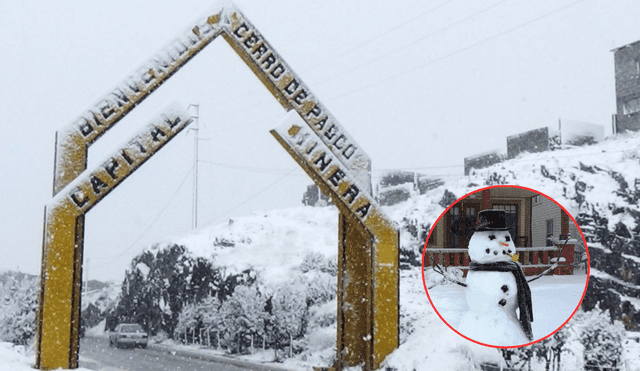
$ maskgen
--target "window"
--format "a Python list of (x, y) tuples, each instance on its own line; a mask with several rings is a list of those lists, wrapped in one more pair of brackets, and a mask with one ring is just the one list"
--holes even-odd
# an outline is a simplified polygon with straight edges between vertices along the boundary
[(628, 115), (640, 111), (640, 98), (636, 98), (626, 101), (623, 105), (623, 114)]
[(554, 223), (553, 219), (551, 219), (546, 221), (546, 246), (550, 246), (554, 245), (552, 238), (554, 233)]
[(494, 204), (493, 207), (495, 209), (499, 209), (506, 210), (504, 211), (508, 214), (517, 214), (517, 205), (513, 204)]
[[(424, 232), (429, 238), (428, 244), (431, 245), (437, 245), (437, 230), (434, 228), (431, 232), (430, 236), (429, 233), (428, 235), (429, 231), (424, 231)], [(423, 237), (426, 238), (426, 237), (427, 236)]]
[(445, 247), (452, 248), (467, 248), (469, 240), (474, 231), (476, 224), (476, 215), (479, 208), (477, 202), (460, 202), (450, 209), (448, 219), (448, 224), (445, 230)]

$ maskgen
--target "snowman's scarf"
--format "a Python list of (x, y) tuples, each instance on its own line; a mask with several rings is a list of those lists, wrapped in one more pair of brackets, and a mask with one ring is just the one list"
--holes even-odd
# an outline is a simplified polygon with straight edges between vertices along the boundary
[(520, 315), (519, 319), (526, 334), (529, 340), (533, 340), (531, 324), (533, 321), (533, 317), (531, 295), (530, 289), (523, 272), (519, 265), (516, 263), (511, 261), (505, 262), (499, 262), (482, 264), (471, 261), (470, 264), (470, 269), (473, 271), (488, 271), (511, 272), (515, 276), (517, 287), (518, 302)]

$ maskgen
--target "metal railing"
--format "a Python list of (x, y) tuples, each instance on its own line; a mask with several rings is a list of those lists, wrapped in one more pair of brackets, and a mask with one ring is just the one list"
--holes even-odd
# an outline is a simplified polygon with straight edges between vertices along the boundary
[[(515, 249), (519, 256), (518, 261), (521, 265), (524, 271), (525, 275), (534, 275), (539, 274), (554, 264), (555, 260), (559, 258), (560, 249), (557, 244), (556, 246), (533, 247), (519, 247)], [(436, 262), (443, 267), (455, 267), (462, 270), (465, 274), (468, 271), (470, 260), (467, 249), (459, 248), (427, 248), (426, 252), (432, 255)], [(572, 244), (568, 244), (563, 251), (558, 267), (553, 270), (553, 274), (560, 275), (569, 275), (573, 274), (573, 269), (575, 246)], [(425, 266), (429, 265), (434, 266), (430, 258), (425, 258)]]

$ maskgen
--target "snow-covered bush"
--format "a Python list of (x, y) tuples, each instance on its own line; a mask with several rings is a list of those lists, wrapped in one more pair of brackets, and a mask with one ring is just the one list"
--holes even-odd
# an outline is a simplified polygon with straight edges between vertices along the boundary
[(174, 330), (174, 337), (178, 337), (182, 334), (186, 333), (190, 330), (194, 329), (198, 324), (198, 316), (196, 310), (196, 305), (192, 304), (187, 304), (183, 306), (181, 311), (178, 316), (178, 320)]
[(305, 288), (298, 284), (288, 284), (279, 288), (271, 299), (272, 307), (272, 312), (271, 321), (274, 327), (273, 332), (277, 340), (276, 347), (283, 342), (288, 342), (290, 346), (290, 356), (292, 352), (293, 341), (303, 335), (308, 321), (308, 307), (305, 292)]
[(265, 321), (267, 317), (265, 310), (266, 298), (259, 292), (255, 286), (241, 286), (236, 287), (231, 297), (224, 301), (219, 311), (220, 312), (222, 328), (220, 329), (224, 336), (224, 340), (228, 349), (232, 352), (239, 353), (245, 348), (252, 345), (251, 342), (257, 336), (261, 338), (265, 336)]
[(221, 303), (217, 296), (210, 295), (204, 298), (197, 306), (197, 310), (200, 314), (201, 321), (203, 326), (209, 331), (219, 331), (222, 327), (223, 323), (222, 318), (219, 312), (221, 305)]
[(305, 295), (308, 300), (308, 305), (320, 305), (336, 298), (337, 278), (327, 273), (317, 272), (318, 273), (304, 275), (300, 281), (306, 281), (307, 286)]
[(19, 281), (15, 279), (11, 279), (3, 285), (0, 282), (0, 340), (14, 343), (20, 345), (25, 345), (32, 341), (35, 334), (35, 325), (37, 306), (37, 301), (38, 283), (36, 279), (30, 278), (25, 278)]
[(326, 258), (323, 254), (319, 253), (310, 253), (304, 256), (302, 263), (300, 265), (300, 270), (304, 273), (315, 271), (319, 271), (331, 274), (331, 275), (336, 276), (337, 272), (335, 258)]
[(584, 370), (616, 369), (621, 366), (622, 344), (624, 337), (624, 326), (618, 321), (612, 322), (607, 312), (603, 312), (598, 308), (586, 312), (580, 311), (564, 326), (550, 337), (526, 347), (506, 349), (501, 350), (503, 356), (508, 367), (515, 369), (531, 369), (533, 365), (540, 365), (534, 369), (555, 370), (564, 369), (563, 365), (580, 363), (584, 364)]
[(603, 312), (599, 309), (595, 309), (588, 312), (584, 312), (576, 314), (577, 320), (581, 323), (580, 330), (580, 341), (584, 347), (584, 357), (585, 370), (599, 370), (605, 368), (615, 368), (621, 366), (622, 345), (622, 341), (624, 337), (624, 327), (618, 320), (612, 323), (607, 311)]

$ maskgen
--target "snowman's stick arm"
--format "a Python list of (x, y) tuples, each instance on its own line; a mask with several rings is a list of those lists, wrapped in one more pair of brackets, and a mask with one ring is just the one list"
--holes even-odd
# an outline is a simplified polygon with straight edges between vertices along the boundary
[(457, 284), (464, 287), (468, 287), (467, 286), (466, 284), (461, 282), (456, 279), (453, 279), (444, 274), (444, 269), (438, 264), (430, 253), (427, 253), (431, 259), (434, 264), (434, 271), (442, 275), (445, 279), (449, 281)]
[(528, 282), (532, 282), (540, 278), (549, 272), (558, 267), (560, 260), (561, 255), (562, 257), (562, 252), (564, 249), (570, 237), (568, 234), (563, 245), (561, 249), (558, 257), (556, 261), (553, 265), (543, 272), (536, 276), (526, 281)]

